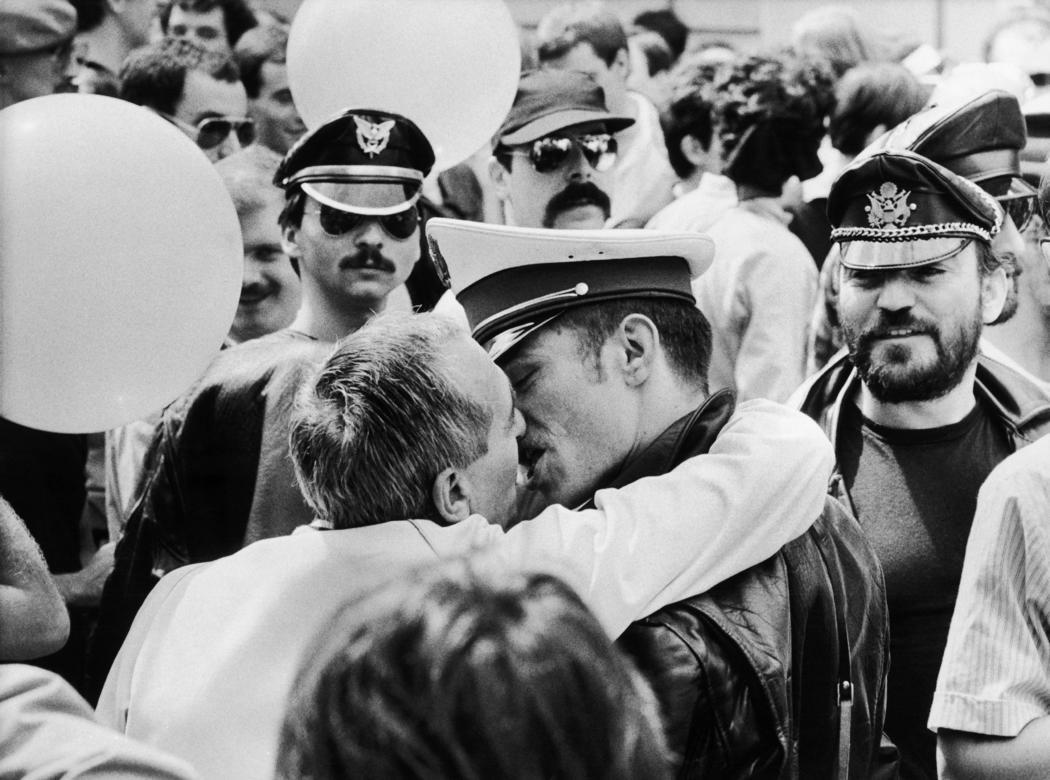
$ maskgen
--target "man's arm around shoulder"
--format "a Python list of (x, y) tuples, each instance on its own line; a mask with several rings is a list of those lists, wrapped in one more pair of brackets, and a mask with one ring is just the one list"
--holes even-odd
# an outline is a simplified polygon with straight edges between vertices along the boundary
[(821, 512), (834, 459), (830, 443), (812, 419), (779, 404), (757, 399), (740, 405), (707, 454), (689, 458), (668, 474), (646, 478), (620, 489), (598, 491), (593, 510), (572, 511), (558, 505), (511, 529), (498, 544), (498, 553), (512, 565), (529, 568), (561, 563), (558, 573), (571, 583), (595, 612), (611, 636), (618, 636), (631, 622), (666, 605), (704, 591), (773, 555), (780, 547), (805, 532)]

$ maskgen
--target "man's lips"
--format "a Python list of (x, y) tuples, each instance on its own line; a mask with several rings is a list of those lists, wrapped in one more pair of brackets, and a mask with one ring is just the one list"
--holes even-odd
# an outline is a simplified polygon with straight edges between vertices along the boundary
[(534, 484), (536, 476), (537, 466), (545, 453), (545, 449), (532, 445), (519, 445), (519, 472), (522, 476), (523, 482), (523, 486), (527, 489), (534, 489)]

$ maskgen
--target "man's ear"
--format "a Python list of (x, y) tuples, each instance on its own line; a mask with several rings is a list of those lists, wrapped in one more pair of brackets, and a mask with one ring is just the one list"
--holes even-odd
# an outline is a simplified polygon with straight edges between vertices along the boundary
[(282, 238), (281, 242), (283, 251), (288, 257), (297, 259), (301, 257), (302, 252), (297, 243), (297, 238), (298, 228), (289, 225), (282, 228)]
[(982, 319), (985, 324), (989, 324), (995, 321), (1000, 315), (1007, 300), (1008, 290), (1013, 281), (1008, 278), (1004, 268), (1000, 266), (992, 272), (984, 275), (981, 280), (981, 291)]
[(432, 486), (432, 500), (441, 518), (448, 523), (456, 523), (466, 519), (471, 513), (468, 486), (464, 484), (463, 477), (459, 471), (453, 467), (447, 467), (438, 474)]
[(652, 372), (660, 342), (658, 329), (651, 319), (641, 314), (631, 313), (622, 320), (613, 337), (625, 382), (630, 386), (640, 386), (648, 379)]

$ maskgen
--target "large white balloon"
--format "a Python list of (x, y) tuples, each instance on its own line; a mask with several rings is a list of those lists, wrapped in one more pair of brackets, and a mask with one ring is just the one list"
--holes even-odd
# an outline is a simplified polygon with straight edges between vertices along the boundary
[(501, 0), (305, 0), (294, 18), (289, 37), (287, 59), (289, 83), (297, 109), (308, 127), (314, 128), (346, 108), (375, 108), (402, 114), (421, 127), (436, 151), (435, 170), (443, 170), (465, 159), (491, 141), (514, 101), (520, 67), (520, 49), (517, 28), (509, 11)]
[(87, 432), (107, 429), (159, 410), (190, 385), (217, 352), (236, 310), (243, 264), (240, 232), (235, 210), (221, 180), (203, 153), (179, 130), (146, 109), (116, 99), (92, 95), (61, 94), (33, 99), (0, 110), (0, 414), (26, 426), (58, 432)]

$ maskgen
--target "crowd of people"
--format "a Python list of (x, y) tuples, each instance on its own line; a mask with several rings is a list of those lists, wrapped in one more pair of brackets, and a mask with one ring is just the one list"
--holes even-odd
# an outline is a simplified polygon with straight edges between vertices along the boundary
[(0, 3), (0, 109), (62, 91), (121, 98), (177, 128), (213, 163), (240, 220), (244, 262), (240, 298), (222, 348), (195, 383), (153, 416), (93, 435), (48, 432), (0, 420), (0, 777), (321, 778), (1029, 778), (1050, 776), (1050, 361), (1050, 5), (1006, 2), (981, 33), (984, 63), (957, 63), (924, 42), (889, 38), (875, 20), (839, 5), (817, 7), (796, 21), (789, 46), (748, 49), (689, 30), (668, 6), (626, 19), (600, 0), (556, 4), (520, 38), (522, 67), (512, 105), (485, 150), (441, 172), (425, 122), (384, 105), (351, 106), (309, 129), (297, 111), (286, 62), (291, 20), (244, 0), (9, 0)]

